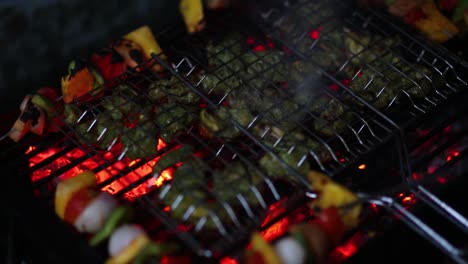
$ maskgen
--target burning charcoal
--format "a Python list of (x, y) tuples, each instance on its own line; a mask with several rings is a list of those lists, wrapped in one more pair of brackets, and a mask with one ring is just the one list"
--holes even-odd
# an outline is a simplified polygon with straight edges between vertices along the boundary
[(156, 151), (158, 131), (156, 125), (151, 122), (147, 122), (142, 125), (132, 128), (125, 128), (122, 134), (121, 139), (124, 151), (126, 150), (125, 156), (132, 160), (139, 158), (143, 158), (155, 155), (157, 151)]

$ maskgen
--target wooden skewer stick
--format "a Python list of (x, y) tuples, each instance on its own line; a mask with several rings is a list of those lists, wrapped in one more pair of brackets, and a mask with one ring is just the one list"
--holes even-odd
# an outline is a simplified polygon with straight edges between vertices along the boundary
[(10, 131), (5, 134), (0, 138), (0, 143), (2, 141), (14, 132), (16, 132), (16, 129), (11, 129)]

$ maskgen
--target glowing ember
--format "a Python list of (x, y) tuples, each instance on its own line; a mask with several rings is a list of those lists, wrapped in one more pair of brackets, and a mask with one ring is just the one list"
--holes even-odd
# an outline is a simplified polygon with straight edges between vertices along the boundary
[(420, 180), (422, 179), (422, 177), (420, 173), (418, 173), (414, 172), (412, 175), (413, 180), (417, 180), (415, 181)]
[(129, 161), (131, 162), (127, 165), (131, 167), (132, 166), (139, 162), (141, 159), (136, 159), (132, 161)]
[(253, 45), (256, 41), (255, 38), (251, 37), (249, 37), (246, 39), (246, 43), (249, 45)]
[(254, 52), (259, 52), (267, 50), (265, 46), (260, 44), (256, 46), (252, 49)]
[(38, 163), (39, 163), (52, 156), (61, 150), (63, 150), (60, 148), (49, 148), (44, 151), (39, 153), (35, 155), (29, 159), (29, 166), (32, 167)]
[[(58, 179), (63, 180), (73, 177), (86, 170), (97, 171), (96, 174), (98, 184), (103, 183), (113, 177), (118, 177), (118, 179), (103, 187), (102, 190), (114, 194), (125, 189), (130, 189), (123, 196), (131, 200), (147, 193), (153, 187), (159, 187), (165, 182), (172, 179), (173, 169), (164, 170), (158, 178), (152, 178), (132, 188), (134, 183), (142, 178), (151, 174), (154, 166), (161, 157), (157, 157), (139, 166), (137, 166), (141, 159), (129, 160), (126, 157), (119, 161), (115, 161), (119, 154), (120, 145), (117, 145), (109, 151), (101, 153), (82, 161), (75, 166), (58, 175)], [(76, 148), (71, 150), (62, 156), (50, 161), (46, 166), (34, 171), (31, 176), (32, 182), (48, 177), (54, 172), (70, 164), (75, 163), (77, 159), (82, 159), (88, 154), (80, 148)], [(64, 149), (63, 148), (55, 147), (44, 150), (29, 159), (29, 166), (32, 167)], [(166, 147), (166, 143), (158, 138), (158, 144), (156, 147), (158, 151)], [(137, 167), (123, 176), (120, 176), (122, 172), (128, 168), (128, 167)], [(106, 162), (112, 164), (103, 169), (97, 169)], [(29, 153), (36, 148), (31, 145), (25, 153)]]
[(289, 226), (289, 222), (287, 218), (283, 218), (275, 223), (265, 230), (261, 232), (262, 237), (267, 241), (271, 241), (279, 237), (286, 232)]
[(320, 34), (320, 32), (316, 30), (312, 30), (314, 31), (309, 32), (309, 35), (311, 39), (316, 40), (319, 38)]
[(398, 197), (401, 198), (401, 201), (404, 206), (408, 208), (409, 207), (415, 204), (416, 200), (414, 197), (414, 194), (411, 194), (409, 195)]
[(437, 167), (432, 165), (427, 168), (427, 172), (430, 174), (433, 174), (437, 169)]
[(193, 258), (190, 256), (179, 255), (175, 255), (173, 256), (166, 256), (161, 259), (161, 264), (189, 264), (193, 263)]
[(172, 179), (172, 177), (174, 170), (173, 168), (169, 168), (161, 172), (161, 173), (154, 181), (154, 185), (158, 187), (160, 187), (163, 183)]
[(37, 148), (34, 146), (29, 146), (27, 150), (26, 149), (25, 154), (28, 154)]
[(446, 161), (449, 162), (451, 161), (453, 157), (455, 157), (459, 156), (460, 153), (457, 151), (453, 151), (452, 153), (447, 156)]
[(162, 139), (158, 139), (158, 141), (157, 150), (159, 151), (167, 146), (167, 145)]
[(334, 83), (332, 84), (330, 84), (329, 87), (332, 91), (339, 91), (339, 87), (340, 88), (338, 84)]
[(263, 221), (260, 227), (264, 227), (272, 223), (272, 221), (275, 221), (272, 225), (265, 229), (260, 233), (265, 240), (270, 241), (274, 240), (285, 234), (289, 228), (293, 225), (297, 223), (302, 222), (308, 217), (313, 216), (313, 211), (306, 205), (303, 206), (289, 213), (284, 217), (277, 221), (276, 220), (278, 216), (280, 216), (285, 213), (284, 201), (281, 200), (273, 204), (269, 207), (267, 215)]
[(358, 250), (368, 239), (373, 234), (369, 233), (358, 232), (353, 235), (344, 243), (333, 250), (330, 255), (331, 259), (330, 258), (329, 263), (342, 263), (354, 255), (355, 255)]
[(358, 248), (353, 242), (349, 242), (344, 244), (343, 245), (336, 248), (336, 252), (340, 254), (343, 260), (347, 259), (352, 256), (357, 252)]
[(445, 184), (447, 181), (448, 180), (444, 177), (437, 177), (436, 179), (438, 183), (443, 184)]
[(275, 48), (275, 47), (274, 43), (270, 40), (269, 39), (266, 43), (267, 47), (271, 49)]
[(227, 257), (223, 258), (220, 262), (220, 264), (238, 264), (238, 261), (234, 259), (229, 257)]
[(358, 169), (361, 170), (365, 170), (366, 168), (366, 164), (362, 164), (358, 166)]
[(85, 154), (86, 153), (82, 150), (78, 148), (74, 149), (69, 152), (65, 155), (68, 158), (73, 159), (77, 159), (83, 157)]
[(309, 37), (314, 40), (316, 40), (320, 37), (320, 33), (323, 28), (322, 27), (318, 27), (318, 28), (309, 32)]

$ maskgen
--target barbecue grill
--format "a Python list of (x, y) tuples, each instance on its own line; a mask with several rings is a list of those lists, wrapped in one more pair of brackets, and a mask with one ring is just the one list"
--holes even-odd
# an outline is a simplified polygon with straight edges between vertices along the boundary
[[(335, 1), (287, 1), (274, 5), (250, 4), (239, 9), (207, 15), (207, 29), (191, 36), (174, 26), (157, 35), (167, 59), (153, 53), (153, 62), (162, 65), (165, 71), (159, 73), (149, 72), (141, 66), (131, 70), (111, 84), (72, 102), (77, 114), (72, 121), (56, 116), (63, 124), (59, 132), (39, 137), (30, 135), (16, 145), (3, 140), (1, 158), (11, 172), (11, 186), (15, 187), (15, 217), (32, 245), (47, 253), (51, 261), (103, 262), (105, 250), (92, 248), (86, 244), (86, 237), (77, 233), (53, 216), (53, 197), (57, 182), (87, 170), (95, 171), (100, 188), (135, 208), (136, 219), (155, 240), (174, 240), (185, 248), (186, 254), (195, 261), (233, 263), (241, 260), (252, 230), (260, 230), (270, 239), (278, 238), (294, 223), (313, 219), (315, 213), (305, 205), (317, 195), (305, 176), (307, 169), (320, 170), (360, 195), (359, 200), (340, 209), (349, 210), (363, 204), (360, 223), (330, 255), (329, 262), (352, 261), (359, 248), (364, 249), (354, 258), (359, 259), (381, 236), (383, 242), (393, 226), (412, 231), (451, 261), (463, 263), (468, 262), (466, 209), (460, 197), (450, 204), (443, 192), (465, 184), (467, 139), (466, 134), (467, 64), (444, 48), (430, 43), (381, 11), (362, 8), (346, 2), (337, 11)], [(158, 162), (178, 151), (177, 162), (158, 169)], [(191, 184), (180, 181), (190, 171)], [(58, 112), (63, 112), (63, 105), (57, 104)], [(162, 84), (173, 89), (159, 89)], [(116, 120), (126, 120), (120, 126)], [(46, 239), (51, 244), (41, 245)]]

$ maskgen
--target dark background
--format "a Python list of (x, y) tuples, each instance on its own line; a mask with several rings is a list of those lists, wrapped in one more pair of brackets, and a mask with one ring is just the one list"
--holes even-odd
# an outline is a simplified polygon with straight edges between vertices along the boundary
[(96, 1), (84, 0), (1, 0), (0, 8), (0, 114), (17, 107), (26, 92), (34, 91), (43, 86), (52, 86), (60, 89), (60, 77), (65, 71), (70, 60), (74, 58), (82, 58), (101, 47), (106, 43), (144, 24), (149, 24), (156, 31), (166, 28), (176, 19), (180, 17), (177, 7), (178, 0), (137, 0), (133, 1), (117, 0), (100, 0)]

